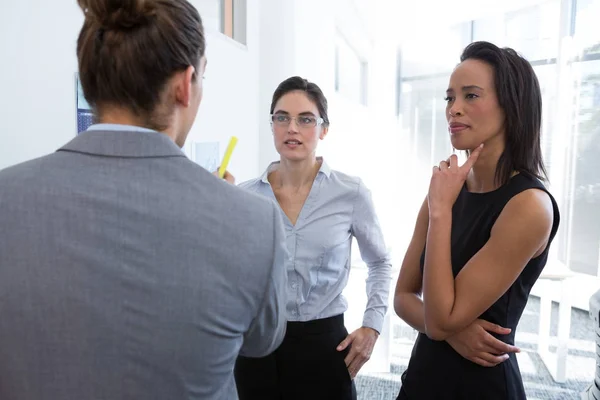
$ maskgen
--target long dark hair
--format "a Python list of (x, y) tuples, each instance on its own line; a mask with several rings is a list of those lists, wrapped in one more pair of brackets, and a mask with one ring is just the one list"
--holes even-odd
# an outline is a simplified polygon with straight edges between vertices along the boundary
[(468, 45), (464, 50), (460, 58), (461, 62), (470, 59), (478, 60), (489, 64), (494, 70), (495, 87), (499, 104), (505, 115), (505, 123), (506, 145), (496, 167), (495, 177), (497, 184), (503, 184), (507, 182), (515, 171), (543, 180), (547, 180), (547, 175), (542, 156), (540, 137), (542, 114), (542, 102), (540, 86), (536, 75), (530, 63), (511, 48), (500, 48), (489, 42), (479, 41)]

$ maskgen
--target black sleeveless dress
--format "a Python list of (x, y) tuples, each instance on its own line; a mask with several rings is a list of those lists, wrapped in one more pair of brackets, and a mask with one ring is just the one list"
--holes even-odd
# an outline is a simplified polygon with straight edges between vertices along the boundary
[[(526, 399), (523, 383), (515, 354), (510, 354), (509, 359), (494, 367), (482, 367), (462, 357), (445, 341), (433, 341), (421, 332), (417, 337), (407, 369), (402, 376), (402, 386), (398, 399), (423, 400), (517, 400)], [(493, 225), (506, 204), (511, 198), (525, 190), (535, 188), (547, 192), (552, 200), (554, 211), (554, 220), (550, 238), (550, 242), (554, 238), (559, 225), (559, 212), (556, 202), (539, 180), (521, 173), (511, 178), (508, 183), (496, 190), (485, 193), (469, 193), (464, 186), (453, 208), (451, 237), (452, 269), (455, 277), (472, 256), (480, 250), (489, 239)], [(481, 319), (512, 329), (510, 335), (496, 337), (505, 342), (513, 345), (517, 326), (528, 299), (530, 291), (546, 264), (550, 244), (542, 254), (529, 262), (515, 282), (502, 297), (480, 316)], [(423, 268), (424, 252), (421, 258), (421, 268)]]

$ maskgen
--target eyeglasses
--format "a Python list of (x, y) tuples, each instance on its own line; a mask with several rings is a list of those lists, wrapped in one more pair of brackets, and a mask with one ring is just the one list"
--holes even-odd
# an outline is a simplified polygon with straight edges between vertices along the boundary
[(294, 117), (284, 114), (271, 114), (271, 123), (277, 126), (282, 127), (288, 127), (293, 119), (294, 119), (299, 127), (304, 128), (313, 128), (323, 123), (324, 122), (323, 118), (307, 115), (305, 115)]

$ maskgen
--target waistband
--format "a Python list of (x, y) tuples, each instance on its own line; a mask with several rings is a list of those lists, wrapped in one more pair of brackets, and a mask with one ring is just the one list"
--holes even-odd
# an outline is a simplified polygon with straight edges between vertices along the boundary
[(316, 334), (334, 331), (341, 329), (345, 329), (344, 322), (344, 318), (343, 314), (338, 315), (326, 318), (308, 321), (287, 321), (287, 334), (292, 335)]

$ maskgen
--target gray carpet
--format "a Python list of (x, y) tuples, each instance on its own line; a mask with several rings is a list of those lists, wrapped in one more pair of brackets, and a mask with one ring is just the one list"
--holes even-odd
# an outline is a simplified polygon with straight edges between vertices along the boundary
[[(537, 340), (539, 308), (539, 299), (532, 296), (525, 310), (516, 334), (517, 345), (522, 351), (518, 358), (528, 399), (533, 400), (549, 399), (554, 400), (581, 400), (581, 394), (593, 381), (596, 366), (595, 359), (595, 333), (588, 313), (581, 310), (572, 309), (571, 331), (569, 345), (569, 355), (567, 365), (567, 382), (563, 384), (556, 383), (535, 351)], [(414, 331), (398, 330), (395, 334), (394, 340), (397, 344), (393, 358), (395, 362), (390, 373), (384, 374), (361, 374), (355, 379), (359, 400), (391, 400), (396, 398), (400, 387), (400, 374), (405, 370), (414, 338)], [(553, 303), (552, 334), (556, 334), (558, 309), (557, 305)]]

